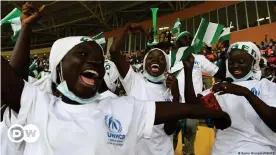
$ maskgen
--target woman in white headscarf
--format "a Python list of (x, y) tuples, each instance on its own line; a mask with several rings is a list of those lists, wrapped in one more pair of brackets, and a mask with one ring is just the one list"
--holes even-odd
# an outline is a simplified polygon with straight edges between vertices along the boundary
[[(149, 51), (145, 56), (143, 62), (143, 68), (142, 73), (136, 73), (130, 66), (122, 56), (118, 56), (119, 52), (113, 48), (118, 44), (122, 44), (118, 40), (123, 40), (118, 37), (115, 40), (113, 45), (110, 50), (111, 56), (112, 59), (118, 68), (121, 76), (120, 79), (124, 88), (126, 91), (127, 95), (139, 99), (145, 100), (160, 101), (171, 100), (171, 97), (176, 102), (178, 102), (180, 97), (179, 93), (177, 80), (170, 75), (168, 75), (168, 79), (166, 82), (166, 74), (169, 69), (169, 57), (162, 49), (158, 48), (154, 48)], [(138, 144), (137, 150), (139, 155), (173, 155), (174, 153), (172, 135), (176, 127), (177, 122), (170, 122), (172, 123), (163, 124), (154, 126), (152, 135), (150, 139), (142, 139)], [(143, 31), (147, 34), (145, 30), (139, 25), (134, 24), (130, 24), (125, 27), (125, 33), (130, 29), (138, 29)], [(172, 97), (168, 90), (168, 88), (172, 88)], [(129, 67), (125, 71), (121, 66), (125, 67), (125, 66)]]
[[(250, 154), (260, 154), (264, 152), (275, 153), (276, 151), (276, 123), (275, 119), (276, 107), (276, 84), (264, 79), (260, 80), (259, 68), (260, 52), (256, 45), (251, 42), (238, 42), (231, 44), (227, 52), (228, 57), (226, 61), (226, 66), (227, 72), (226, 77), (232, 79), (233, 83), (225, 82), (214, 85), (211, 91), (213, 91), (220, 108), (229, 114), (232, 121), (232, 124), (230, 128), (223, 130), (218, 130), (212, 152), (212, 155), (219, 155)], [(215, 105), (216, 102), (212, 100), (204, 100), (210, 105)], [(201, 94), (204, 95), (212, 95), (209, 89)]]

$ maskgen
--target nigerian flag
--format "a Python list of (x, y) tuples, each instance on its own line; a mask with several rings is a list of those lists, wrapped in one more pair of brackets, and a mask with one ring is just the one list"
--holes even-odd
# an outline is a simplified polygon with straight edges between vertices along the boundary
[(12, 29), (14, 33), (11, 39), (15, 42), (17, 39), (19, 35), (19, 33), (21, 29), (21, 11), (19, 9), (15, 8), (8, 14), (8, 15), (1, 20), (1, 25), (4, 24), (11, 24)]
[(231, 36), (230, 33), (230, 27), (226, 27), (228, 28), (225, 28), (223, 32), (221, 34), (219, 38), (219, 42), (224, 42), (222, 41), (230, 40)]
[(216, 43), (217, 42), (222, 31), (224, 26), (220, 24), (209, 22), (203, 18), (202, 19), (198, 29), (192, 42), (192, 46), (194, 47), (196, 53), (198, 53), (201, 48), (204, 44), (205, 43), (209, 45), (212, 45)]
[(177, 23), (175, 23), (172, 31), (173, 35), (176, 35), (180, 33), (181, 23), (179, 18), (178, 17), (176, 22)]
[(176, 49), (178, 48), (173, 48), (170, 52), (169, 56), (170, 58), (170, 73), (174, 73), (182, 69), (183, 67), (182, 60), (186, 60), (193, 52), (193, 47), (191, 46), (185, 46), (187, 47), (183, 47)]
[(99, 44), (101, 45), (103, 49), (104, 49), (106, 45), (106, 41), (104, 35), (104, 33), (102, 32), (96, 35), (97, 36), (92, 37), (93, 39), (94, 40)]

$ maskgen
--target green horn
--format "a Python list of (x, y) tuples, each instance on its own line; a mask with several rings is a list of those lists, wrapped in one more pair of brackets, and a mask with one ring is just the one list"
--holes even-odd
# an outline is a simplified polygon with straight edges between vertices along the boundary
[(153, 23), (154, 37), (154, 42), (156, 42), (156, 39), (155, 41), (157, 30), (156, 31), (157, 24), (156, 26), (157, 22), (157, 14), (158, 8), (151, 8), (152, 12), (152, 19)]

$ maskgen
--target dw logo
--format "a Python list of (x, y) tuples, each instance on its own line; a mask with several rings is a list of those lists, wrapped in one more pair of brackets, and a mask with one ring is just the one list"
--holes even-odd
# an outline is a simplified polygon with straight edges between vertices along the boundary
[(259, 96), (260, 95), (260, 91), (258, 90), (254, 87), (251, 89), (251, 91), (254, 95)]
[(105, 123), (110, 132), (116, 133), (120, 133), (122, 131), (122, 127), (120, 122), (112, 117), (113, 116), (109, 117), (107, 114), (105, 117)]

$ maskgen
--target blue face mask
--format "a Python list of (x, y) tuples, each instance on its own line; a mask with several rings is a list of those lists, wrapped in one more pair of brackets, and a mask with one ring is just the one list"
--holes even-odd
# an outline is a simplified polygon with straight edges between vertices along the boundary
[(66, 81), (64, 81), (60, 83), (57, 87), (57, 88), (62, 94), (70, 99), (70, 100), (75, 101), (81, 104), (88, 104), (92, 103), (101, 97), (102, 96), (98, 93), (94, 94), (96, 95), (88, 99), (84, 99), (80, 98), (74, 94), (68, 89)]
[(152, 76), (146, 72), (146, 69), (143, 74), (144, 76), (144, 78), (145, 76), (147, 80), (148, 78), (148, 80), (156, 83), (159, 82), (164, 82), (166, 78), (164, 74), (162, 74), (156, 77)]

